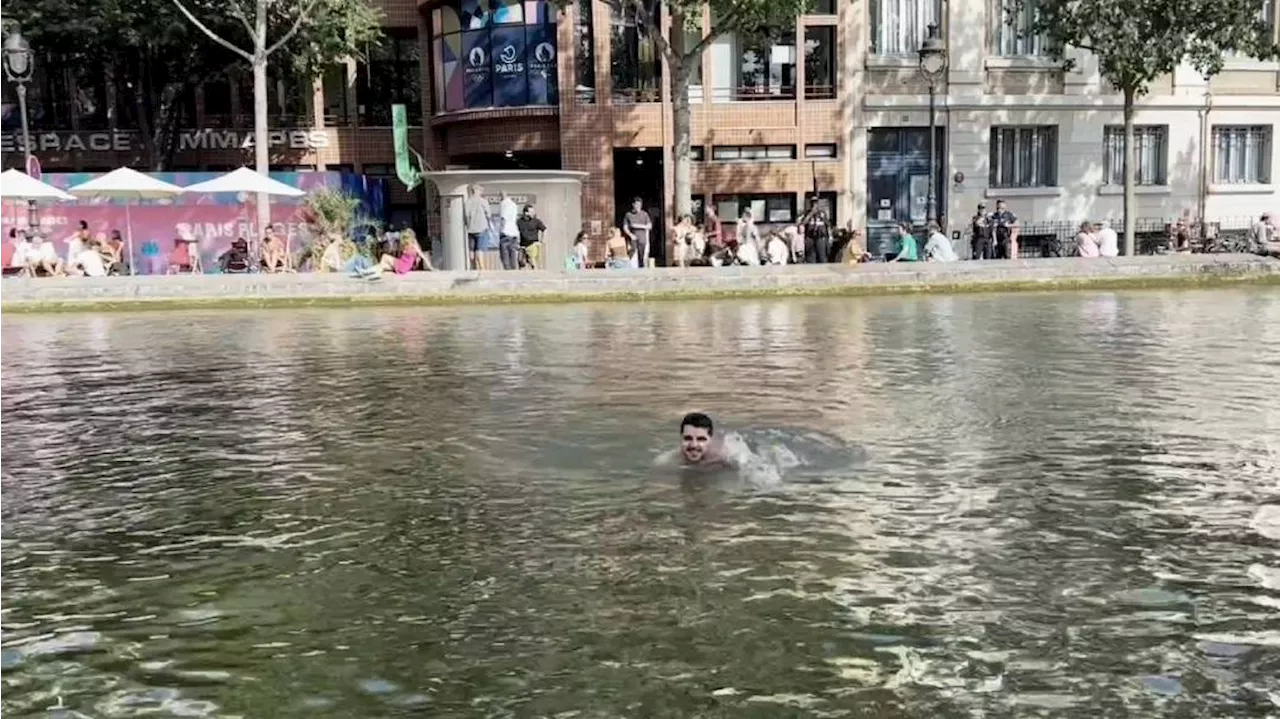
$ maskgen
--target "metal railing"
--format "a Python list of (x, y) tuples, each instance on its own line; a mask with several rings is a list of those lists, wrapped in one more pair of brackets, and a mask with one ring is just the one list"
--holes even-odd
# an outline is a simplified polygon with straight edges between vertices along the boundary
[[(1018, 252), (1019, 258), (1028, 258), (1078, 255), (1077, 238), (1081, 223), (1069, 221), (1023, 221), (1019, 227)], [(1193, 223), (1187, 230), (1185, 239), (1186, 247), (1192, 252), (1240, 252), (1248, 250), (1247, 239), (1249, 229), (1255, 220), (1248, 217), (1219, 217), (1203, 223)], [(1139, 218), (1135, 224), (1135, 249), (1138, 254), (1155, 254), (1174, 251), (1181, 240), (1175, 237), (1176, 218)], [(967, 225), (960, 228), (961, 238), (955, 242), (957, 251), (962, 257), (971, 256), (972, 234)], [(1122, 219), (1111, 222), (1111, 227), (1118, 233), (1122, 247), (1124, 224)], [(952, 230), (958, 229), (953, 223)]]
[(793, 84), (783, 86), (756, 86), (724, 87), (712, 87), (711, 96), (713, 102), (762, 101), (792, 101), (796, 99), (796, 88)]

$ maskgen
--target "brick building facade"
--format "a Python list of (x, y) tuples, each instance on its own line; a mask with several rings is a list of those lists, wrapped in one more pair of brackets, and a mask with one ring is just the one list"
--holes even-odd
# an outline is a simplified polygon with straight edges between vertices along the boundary
[[(699, 203), (714, 203), (727, 221), (750, 205), (768, 222), (790, 222), (815, 186), (840, 224), (850, 220), (874, 236), (899, 221), (922, 222), (928, 173), (928, 95), (915, 53), (929, 23), (941, 25), (950, 60), (938, 86), (938, 160), (935, 179), (940, 214), (964, 219), (978, 201), (1003, 196), (1025, 219), (1056, 222), (1120, 217), (1115, 126), (1121, 121), (1120, 98), (1099, 76), (1096, 61), (1083, 52), (1069, 73), (1051, 65), (1040, 44), (1019, 34), (1003, 0), (817, 0), (811, 13), (764, 41), (721, 37), (707, 49), (691, 89), (694, 152), (691, 191)], [(395, 176), (389, 104), (409, 103), (412, 141), (432, 169), (566, 169), (586, 172), (582, 217), (596, 236), (617, 219), (625, 201), (638, 194), (668, 219), (672, 202), (671, 97), (656, 51), (637, 26), (599, 0), (579, 0), (561, 11), (540, 0), (373, 0), (385, 13), (386, 40), (364, 60), (341, 63), (305, 87), (273, 85), (273, 162), (281, 169), (344, 169), (375, 176)], [(1137, 108), (1141, 131), (1139, 213), (1143, 218), (1171, 217), (1189, 209), (1204, 217), (1249, 216), (1276, 207), (1274, 123), (1280, 115), (1280, 64), (1232, 57), (1223, 72), (1208, 80), (1186, 67), (1155, 83)], [(224, 169), (252, 161), (242, 139), (250, 132), (251, 94), (243, 77), (226, 87), (206, 87), (184, 100), (187, 134), (172, 163), (172, 169)], [(45, 112), (35, 123), (37, 150), (47, 170), (105, 170), (124, 164), (145, 166), (131, 131), (72, 110)], [(392, 181), (392, 216), (426, 229), (432, 225), (426, 188), (411, 193)], [(12, 114), (5, 119), (5, 163), (15, 163)], [(76, 95), (75, 79), (61, 91), (45, 90), (46, 98)], [(1277, 2), (1259, 2), (1275, 28)]]

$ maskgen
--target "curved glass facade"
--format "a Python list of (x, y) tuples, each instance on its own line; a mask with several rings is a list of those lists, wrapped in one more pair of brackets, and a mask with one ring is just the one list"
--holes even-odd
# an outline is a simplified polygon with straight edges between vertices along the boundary
[(432, 44), (434, 55), (435, 108), (438, 112), (485, 108), (558, 104), (556, 9), (548, 0), (447, 0), (432, 10)]

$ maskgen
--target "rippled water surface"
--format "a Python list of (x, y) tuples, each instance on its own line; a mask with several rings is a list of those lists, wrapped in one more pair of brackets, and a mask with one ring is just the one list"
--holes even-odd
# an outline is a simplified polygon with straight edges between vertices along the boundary
[[(524, 307), (18, 317), (3, 318), (3, 712), (5, 716), (468, 717), (1269, 717), (1280, 709), (1280, 290), (1260, 288), (1197, 293), (1076, 294)], [(685, 477), (650, 466), (653, 456), (676, 440), (676, 418), (695, 407), (757, 439), (784, 445), (806, 461), (766, 493), (725, 478)]]

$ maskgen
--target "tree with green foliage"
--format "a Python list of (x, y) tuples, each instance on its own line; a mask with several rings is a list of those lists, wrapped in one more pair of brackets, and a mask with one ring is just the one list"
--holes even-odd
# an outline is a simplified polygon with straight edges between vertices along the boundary
[[(811, 0), (604, 0), (615, 13), (633, 15), (648, 37), (652, 39), (665, 63), (672, 102), (674, 201), (675, 217), (691, 212), (691, 109), (689, 101), (690, 80), (700, 66), (703, 54), (717, 38), (732, 33), (742, 36), (760, 36), (778, 28), (793, 28), (797, 19), (811, 7)], [(702, 22), (704, 10), (708, 10), (711, 18), (710, 27), (704, 33)], [(571, 0), (558, 0), (562, 6), (571, 4)], [(663, 14), (670, 22), (664, 29)]]
[[(260, 174), (267, 175), (269, 168), (267, 67), (270, 56), (285, 47), (305, 29), (312, 31), (299, 46), (291, 47), (295, 62), (300, 64), (331, 62), (348, 55), (356, 55), (379, 31), (379, 13), (362, 0), (240, 0), (202, 1), (196, 9), (202, 17), (233, 21), (230, 29), (218, 29), (203, 21), (186, 4), (197, 5), (194, 1), (171, 0), (184, 17), (216, 44), (249, 63), (253, 74), (255, 167)], [(259, 196), (257, 204), (259, 227), (265, 227), (269, 221), (269, 204), (265, 196)], [(228, 38), (247, 35), (248, 45), (237, 44)]]
[(1101, 76), (1123, 95), (1124, 139), (1124, 222), (1125, 254), (1134, 255), (1136, 217), (1134, 139), (1135, 100), (1145, 94), (1152, 80), (1171, 74), (1185, 61), (1208, 78), (1222, 70), (1226, 55), (1243, 54), (1263, 60), (1280, 55), (1262, 0), (1051, 0), (1017, 0), (1008, 12), (1030, 17), (1029, 34), (1043, 36), (1051, 52), (1069, 70), (1074, 60), (1066, 55), (1071, 50), (1091, 52), (1097, 59)]
[(201, 84), (224, 76), (236, 59), (226, 53), (210, 49), (180, 17), (168, 0), (17, 0), (5, 6), (5, 21), (19, 24), (36, 54), (37, 71), (42, 74), (65, 73), (84, 83), (101, 77), (121, 101), (107, 102), (106, 115), (112, 127), (137, 127), (148, 168), (162, 171), (173, 157), (177, 125), (181, 118), (181, 100)]
[[(199, 86), (231, 75), (243, 58), (211, 42), (185, 18), (171, 0), (16, 0), (5, 5), (5, 24), (17, 23), (37, 54), (38, 73), (67, 73), (85, 84), (101, 78), (123, 102), (107, 102), (107, 111), (112, 127), (138, 128), (147, 167), (155, 171), (166, 169), (175, 153), (178, 122), (194, 122), (194, 117), (183, 117), (182, 102)], [(381, 14), (364, 0), (319, 0), (309, 13), (309, 18), (276, 53), (290, 61), (284, 67), (296, 77), (313, 78), (326, 66), (349, 56), (359, 56), (380, 37)], [(194, 0), (187, 5), (211, 29), (225, 37), (233, 37), (240, 24), (225, 11), (225, 5), (208, 0)], [(278, 38), (289, 19), (287, 3), (281, 3), (280, 13), (267, 15), (270, 30)]]

